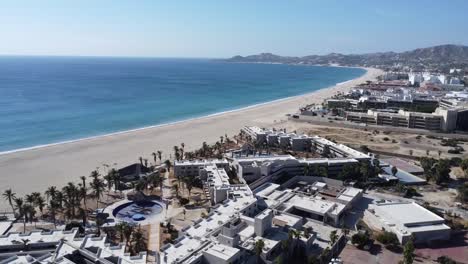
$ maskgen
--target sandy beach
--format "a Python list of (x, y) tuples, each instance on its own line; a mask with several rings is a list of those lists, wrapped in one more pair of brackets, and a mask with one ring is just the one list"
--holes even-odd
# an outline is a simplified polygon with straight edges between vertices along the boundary
[[(13, 152), (0, 155), (0, 192), (11, 187), (20, 196), (33, 191), (43, 192), (48, 187), (54, 185), (61, 188), (65, 184), (70, 181), (78, 182), (81, 175), (89, 176), (90, 172), (98, 167), (102, 168), (104, 164), (108, 164), (112, 167), (119, 168), (138, 161), (140, 156), (152, 161), (151, 153), (159, 150), (163, 150), (163, 159), (168, 157), (173, 151), (173, 146), (185, 143), (185, 149), (190, 150), (200, 147), (203, 141), (213, 143), (218, 140), (220, 136), (225, 134), (232, 135), (238, 133), (241, 127), (245, 125), (271, 126), (287, 120), (285, 114), (296, 112), (300, 106), (312, 103), (321, 103), (323, 99), (340, 92), (345, 92), (354, 86), (367, 80), (373, 80), (383, 72), (379, 70), (367, 68), (367, 73), (359, 78), (311, 93), (225, 113), (193, 119), (172, 124), (158, 126), (110, 135), (97, 137), (21, 151)], [(0, 203), (0, 211), (11, 210), (7, 203), (2, 199)]]

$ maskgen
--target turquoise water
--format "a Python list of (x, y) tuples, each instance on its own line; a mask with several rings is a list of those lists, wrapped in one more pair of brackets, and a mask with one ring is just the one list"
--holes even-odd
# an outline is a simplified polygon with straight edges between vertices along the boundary
[(0, 151), (5, 151), (71, 140), (182, 120), (240, 108), (256, 104), (306, 93), (352, 79), (364, 74), (365, 70), (353, 68), (324, 67), (269, 64), (242, 64), (200, 59), (162, 59), (75, 57), (0, 57)]

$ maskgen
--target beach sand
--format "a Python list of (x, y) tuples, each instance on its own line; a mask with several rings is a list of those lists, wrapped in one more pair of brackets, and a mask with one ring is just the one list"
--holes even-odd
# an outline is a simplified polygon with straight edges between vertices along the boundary
[[(241, 127), (248, 125), (256, 125), (264, 127), (273, 126), (281, 126), (280, 122), (286, 122), (286, 113), (296, 113), (300, 106), (312, 103), (321, 103), (323, 99), (331, 96), (339, 92), (344, 92), (356, 85), (374, 79), (383, 72), (377, 69), (367, 68), (367, 73), (361, 77), (332, 87), (323, 89), (304, 95), (289, 98), (221, 114), (198, 118), (180, 122), (110, 135), (97, 137), (66, 143), (53, 145), (27, 150), (14, 152), (0, 155), (0, 192), (11, 187), (19, 196), (35, 191), (44, 192), (46, 188), (53, 185), (60, 188), (70, 181), (79, 182), (79, 176), (88, 176), (90, 172), (98, 167), (102, 169), (104, 164), (108, 164), (112, 167), (119, 168), (137, 162), (140, 156), (152, 161), (151, 153), (159, 150), (163, 151), (163, 160), (169, 158), (169, 154), (173, 154), (173, 146), (179, 146), (183, 141), (186, 151), (201, 147), (203, 141), (214, 143), (224, 134), (231, 136), (238, 133)], [(0, 203), (0, 213), (4, 210), (11, 210), (7, 203), (1, 198)]]

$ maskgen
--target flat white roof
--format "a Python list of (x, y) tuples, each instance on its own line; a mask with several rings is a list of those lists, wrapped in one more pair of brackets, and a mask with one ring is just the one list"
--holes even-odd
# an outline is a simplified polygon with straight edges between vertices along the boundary
[(388, 222), (397, 224), (408, 227), (416, 225), (420, 226), (426, 224), (444, 224), (444, 219), (435, 214), (419, 205), (415, 203), (401, 202), (387, 202), (385, 203), (377, 203), (372, 205), (372, 207), (378, 215)]
[(200, 160), (184, 160), (176, 161), (174, 162), (174, 166), (201, 166), (213, 164), (220, 164), (227, 163), (229, 162), (225, 159), (202, 159)]
[(214, 244), (214, 245), (204, 250), (205, 253), (209, 254), (218, 258), (226, 261), (230, 259), (240, 252), (240, 250), (236, 248), (232, 247), (230, 247), (220, 244)]
[(315, 197), (309, 197), (305, 196), (301, 197), (297, 195), (295, 195), (289, 200), (284, 204), (286, 204), (290, 206), (293, 206), (304, 211), (307, 211), (322, 215), (323, 215), (328, 212), (333, 208), (336, 203), (330, 201), (318, 199)]
[(273, 223), (275, 223), (280, 226), (284, 226), (280, 223), (283, 223), (289, 226), (294, 226), (298, 223), (302, 221), (302, 218), (300, 217), (285, 213), (280, 213), (282, 214), (275, 215), (273, 218)]
[(39, 243), (55, 242), (59, 242), (61, 239), (72, 240), (74, 239), (78, 230), (63, 231), (59, 230), (55, 230), (50, 232), (34, 231), (24, 234), (22, 233), (12, 232), (2, 236), (0, 236), (0, 246), (6, 245), (10, 245), (14, 244), (18, 242), (21, 243), (22, 239), (28, 239), (30, 244)]

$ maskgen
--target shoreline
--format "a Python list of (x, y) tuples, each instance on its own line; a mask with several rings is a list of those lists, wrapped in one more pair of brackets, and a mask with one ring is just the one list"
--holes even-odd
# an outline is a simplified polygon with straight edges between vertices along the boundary
[[(140, 131), (140, 130), (151, 129), (160, 127), (165, 126), (175, 125), (179, 123), (194, 121), (198, 119), (205, 118), (213, 117), (234, 112), (246, 110), (268, 104), (277, 103), (282, 101), (289, 100), (304, 96), (309, 96), (314, 93), (323, 90), (346, 84), (347, 83), (360, 78), (368, 74), (368, 69), (361, 67), (332, 66), (331, 66), (324, 66), (327, 67), (343, 67), (350, 68), (363, 69), (367, 71), (360, 76), (356, 77), (356, 78), (337, 83), (331, 86), (325, 87), (309, 92), (268, 101), (245, 106), (238, 108), (233, 109), (200, 116), (163, 123), (134, 128), (123, 130), (102, 134), (92, 136), (88, 136), (81, 138), (72, 139), (56, 142), (35, 145), (28, 147), (23, 147), (15, 149), (0, 151), (0, 156), (14, 153), (44, 148), (51, 147), (63, 144), (68, 144), (77, 142), (90, 140), (108, 137), (113, 136)], [(322, 65), (305, 65), (297, 64), (297, 66), (317, 66), (322, 67)]]
[[(183, 120), (90, 137), (21, 149), (0, 153), (0, 185), (4, 189), (11, 188), (20, 196), (32, 191), (44, 191), (49, 186), (53, 185), (60, 187), (70, 181), (76, 182), (83, 175), (88, 176), (91, 171), (106, 164), (117, 169), (138, 161), (138, 157), (148, 158), (152, 163), (151, 153), (159, 150), (163, 150), (163, 160), (169, 158), (174, 146), (184, 142), (187, 151), (199, 148), (204, 140), (209, 144), (214, 143), (222, 135), (227, 134), (231, 136), (238, 133), (241, 127), (247, 125), (255, 125), (264, 127), (278, 125), (286, 120), (285, 114), (296, 112), (300, 106), (312, 103), (320, 103), (324, 99), (337, 93), (346, 91), (358, 84), (375, 78), (382, 73), (381, 69), (363, 68), (367, 71), (361, 76), (351, 80), (303, 94), (284, 98), (235, 109)], [(0, 212), (9, 207), (3, 199), (0, 203)]]

